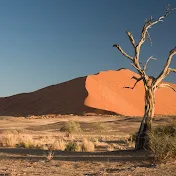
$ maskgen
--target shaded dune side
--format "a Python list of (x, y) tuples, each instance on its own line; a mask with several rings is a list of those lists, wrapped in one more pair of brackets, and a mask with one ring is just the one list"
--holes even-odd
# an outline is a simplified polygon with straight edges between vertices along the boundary
[(85, 88), (86, 77), (80, 77), (82, 78), (77, 78), (73, 80), (59, 84), (47, 87), (31, 93), (25, 93), (3, 98), (0, 98), (0, 115), (11, 116), (21, 116), (36, 115), (59, 114), (66, 115), (70, 114), (74, 114), (81, 115), (87, 113), (96, 113), (109, 114), (113, 114), (112, 112), (108, 112), (103, 110), (101, 110), (94, 108), (88, 107), (84, 105), (84, 101), (88, 95), (87, 91)]
[[(88, 96), (85, 101), (85, 105), (96, 108), (103, 109), (121, 114), (128, 116), (142, 116), (144, 112), (144, 87), (142, 82), (139, 82), (134, 89), (128, 89), (123, 87), (132, 87), (136, 81), (134, 79), (130, 79), (134, 76), (138, 77), (139, 75), (127, 69), (122, 69), (118, 71), (109, 71), (101, 72), (96, 75), (91, 75), (87, 77), (86, 84), (86, 88), (88, 92)], [(166, 88), (160, 88), (156, 93), (156, 108), (155, 115), (176, 115), (176, 93), (170, 89)], [(176, 85), (172, 84), (175, 88)]]
[[(134, 89), (128, 89), (123, 87), (132, 87), (136, 81), (134, 79), (130, 79), (134, 76), (138, 77), (137, 74), (127, 69), (121, 69), (117, 71), (107, 71), (101, 72), (95, 75), (90, 75), (86, 77), (76, 78), (76, 79), (59, 84), (47, 87), (31, 93), (25, 93), (3, 98), (0, 98), (0, 115), (9, 116), (18, 116), (39, 115), (58, 114), (67, 115), (71, 114), (80, 115), (91, 113), (96, 114), (113, 114), (115, 113), (128, 116), (143, 116), (144, 110), (144, 87), (142, 82), (139, 82)], [(168, 88), (160, 88), (156, 93), (156, 115), (176, 115), (176, 93)], [(176, 89), (176, 85), (172, 84), (173, 85)]]

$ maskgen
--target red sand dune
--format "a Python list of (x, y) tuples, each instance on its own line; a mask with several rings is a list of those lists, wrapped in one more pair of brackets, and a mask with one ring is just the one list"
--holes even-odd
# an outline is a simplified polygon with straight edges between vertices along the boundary
[[(135, 80), (131, 79), (133, 75), (137, 76), (137, 74), (127, 69), (122, 69), (118, 71), (105, 71), (95, 75), (90, 75), (86, 77), (79, 78), (63, 83), (47, 87), (31, 93), (20, 94), (8, 97), (0, 98), (0, 115), (17, 116), (37, 115), (58, 114), (76, 114), (93, 113), (97, 113), (112, 114), (112, 112), (119, 114), (130, 116), (142, 116), (144, 107), (144, 93), (143, 86), (142, 82), (138, 83), (134, 90), (123, 88), (126, 86), (133, 86)], [(169, 115), (176, 115), (176, 93), (168, 88), (164, 88), (157, 91), (156, 96), (156, 114)]]
[[(132, 87), (136, 81), (134, 79), (130, 79), (134, 76), (138, 76), (137, 74), (127, 69), (122, 69), (118, 71), (109, 71), (101, 72), (97, 75), (91, 75), (87, 77), (86, 84), (86, 88), (89, 94), (85, 101), (86, 105), (91, 107), (103, 109), (121, 114), (128, 116), (142, 116), (144, 112), (144, 87), (142, 81), (138, 83), (134, 89), (123, 88), (126, 87)], [(156, 106), (155, 115), (176, 115), (176, 92), (168, 88), (160, 88), (156, 93)], [(172, 84), (175, 88), (176, 85)]]

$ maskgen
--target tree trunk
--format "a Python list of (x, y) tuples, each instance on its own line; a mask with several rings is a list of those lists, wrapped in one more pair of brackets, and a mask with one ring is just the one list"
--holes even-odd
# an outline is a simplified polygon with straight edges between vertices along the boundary
[(140, 149), (148, 148), (149, 141), (147, 133), (151, 131), (152, 119), (154, 115), (155, 105), (155, 90), (154, 92), (153, 88), (146, 88), (145, 91), (145, 105), (144, 116), (140, 126), (139, 130), (137, 134), (136, 140), (135, 149), (139, 150)]

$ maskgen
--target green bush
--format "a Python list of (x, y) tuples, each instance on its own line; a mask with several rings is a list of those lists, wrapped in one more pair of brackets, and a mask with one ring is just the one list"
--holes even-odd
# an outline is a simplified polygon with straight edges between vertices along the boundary
[(166, 126), (158, 127), (157, 127), (151, 131), (152, 132), (148, 134), (149, 136), (149, 147), (154, 156), (156, 161), (160, 161), (158, 162), (164, 161), (169, 158), (175, 157), (176, 155), (176, 123), (172, 123), (172, 124)]
[(80, 149), (79, 145), (77, 143), (73, 142), (69, 142), (66, 146), (65, 151), (71, 151), (69, 152), (79, 151)]
[(67, 121), (63, 127), (61, 127), (60, 131), (71, 133), (78, 133), (82, 132), (82, 130), (79, 123), (72, 121), (68, 121), (68, 123)]

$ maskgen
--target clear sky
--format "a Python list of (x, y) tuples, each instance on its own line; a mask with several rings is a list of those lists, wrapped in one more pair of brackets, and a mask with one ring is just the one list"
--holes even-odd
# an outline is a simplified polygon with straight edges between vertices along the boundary
[[(124, 31), (129, 30), (133, 33), (136, 40), (139, 39), (142, 26), (146, 18), (150, 17), (151, 15), (155, 18), (165, 13), (165, 8), (169, 2), (172, 7), (176, 7), (176, 1), (174, 0), (79, 0), (0, 0), (0, 92), (0, 96), (7, 96), (24, 92), (29, 92), (51, 85), (63, 82), (74, 78), (96, 73), (105, 70), (116, 70), (123, 67), (131, 69), (130, 61), (122, 56), (112, 45), (116, 43), (121, 44), (125, 51), (132, 54), (133, 50)], [(153, 41), (153, 45), (151, 48), (149, 40), (142, 49), (141, 61), (145, 61), (151, 55), (159, 59), (156, 61), (151, 61), (150, 65), (149, 73), (155, 76), (159, 73), (167, 58), (169, 51), (176, 46), (176, 10), (162, 23), (155, 26), (149, 31)], [(166, 81), (176, 82), (176, 75), (172, 74)], [(176, 56), (174, 56), (171, 66), (176, 68)]]

